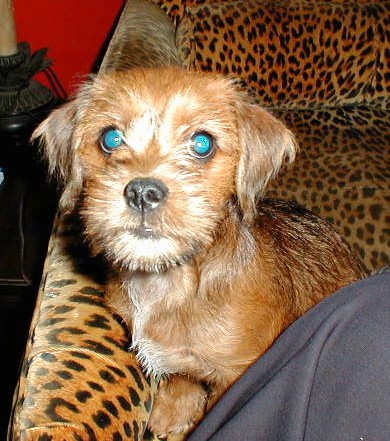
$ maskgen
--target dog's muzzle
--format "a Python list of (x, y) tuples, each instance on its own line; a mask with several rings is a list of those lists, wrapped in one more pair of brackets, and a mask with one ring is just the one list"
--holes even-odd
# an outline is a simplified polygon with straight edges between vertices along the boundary
[(166, 199), (168, 193), (168, 189), (164, 183), (156, 179), (144, 178), (136, 178), (127, 184), (124, 191), (124, 196), (128, 205), (132, 208), (138, 211), (143, 212), (154, 210), (156, 208)]

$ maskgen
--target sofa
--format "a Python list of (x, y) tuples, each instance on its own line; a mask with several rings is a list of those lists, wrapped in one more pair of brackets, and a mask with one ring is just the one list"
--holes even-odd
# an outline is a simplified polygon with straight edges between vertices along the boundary
[[(180, 62), (188, 69), (218, 72), (235, 77), (248, 96), (282, 120), (296, 136), (300, 151), (293, 166), (282, 172), (270, 185), (267, 196), (295, 200), (331, 222), (359, 255), (370, 271), (376, 271), (390, 263), (390, 142), (389, 99), (390, 83), (390, 44), (388, 38), (390, 7), (386, 1), (225, 0), (153, 0), (167, 15), (175, 33)], [(104, 271), (98, 259), (91, 257), (80, 239), (80, 228), (76, 213), (59, 211), (53, 227), (34, 315), (14, 399), (13, 411), (9, 427), (8, 440), (150, 440), (156, 438), (146, 428), (158, 385), (143, 374), (135, 357), (129, 350), (130, 336), (118, 318), (104, 304)], [(126, 6), (113, 37), (127, 33), (119, 28), (126, 22)]]

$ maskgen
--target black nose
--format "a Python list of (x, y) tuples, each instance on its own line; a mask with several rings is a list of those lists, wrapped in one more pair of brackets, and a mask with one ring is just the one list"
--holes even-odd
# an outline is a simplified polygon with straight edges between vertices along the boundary
[(124, 192), (124, 196), (128, 205), (133, 208), (139, 211), (149, 211), (155, 209), (166, 197), (168, 193), (168, 190), (164, 183), (158, 180), (146, 178), (138, 178), (129, 182), (126, 186)]

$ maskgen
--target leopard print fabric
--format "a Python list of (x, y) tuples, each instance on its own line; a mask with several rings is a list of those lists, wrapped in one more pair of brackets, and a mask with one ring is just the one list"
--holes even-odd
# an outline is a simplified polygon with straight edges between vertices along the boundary
[[(150, 0), (162, 8), (172, 19), (174, 23), (178, 24), (182, 20), (186, 13), (186, 9), (193, 6), (199, 6), (204, 4), (219, 3), (231, 1), (232, 0)], [(387, 0), (350, 0), (349, 3), (369, 4), (378, 3), (383, 3)], [(322, 0), (322, 3), (331, 2), (334, 0)], [(297, 0), (290, 0), (290, 3), (297, 4)]]
[(75, 245), (79, 232), (75, 226), (72, 216), (66, 216), (59, 219), (51, 238), (42, 285), (32, 325), (32, 329), (15, 398), (13, 424), (9, 439), (47, 441), (51, 440), (102, 441), (142, 440), (151, 409), (156, 387), (142, 372), (133, 354), (129, 353), (129, 338), (125, 329), (108, 310), (103, 301), (103, 285), (94, 279), (93, 274), (100, 274), (79, 251), (83, 248)]
[(389, 4), (371, 4), (331, 3), (251, 0), (210, 3), (200, 6), (188, 7), (184, 18), (178, 28), (178, 42), (184, 66), (192, 70), (220, 72), (238, 78), (262, 105), (295, 108), (348, 105), (365, 103), (387, 107), (390, 102), (390, 83), (384, 80), (390, 75), (390, 67), (388, 63), (388, 45), (386, 33), (390, 19)]
[(292, 167), (281, 174), (271, 185), (268, 196), (295, 200), (331, 222), (336, 229), (344, 236), (369, 269), (377, 269), (390, 264), (390, 154), (389, 150), (390, 138), (390, 120), (388, 111), (365, 106), (357, 106), (350, 108), (291, 110), (286, 109), (273, 112), (295, 133), (299, 145), (302, 146)]

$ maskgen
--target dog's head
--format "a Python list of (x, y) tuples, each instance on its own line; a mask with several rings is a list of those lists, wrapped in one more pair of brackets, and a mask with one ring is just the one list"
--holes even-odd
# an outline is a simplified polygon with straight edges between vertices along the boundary
[(229, 215), (228, 205), (234, 200), (246, 222), (251, 222), (255, 213), (256, 201), (265, 188), (268, 181), (280, 168), (285, 161), (294, 158), (295, 148), (290, 132), (281, 123), (261, 108), (248, 102), (229, 79), (211, 74), (190, 73), (177, 68), (150, 68), (102, 75), (83, 87), (76, 98), (53, 112), (35, 131), (34, 137), (41, 137), (44, 154), (48, 160), (50, 173), (57, 174), (64, 186), (61, 204), (68, 208), (81, 200), (81, 212), (85, 220), (87, 236), (96, 252), (104, 252), (109, 259), (115, 263), (135, 270), (158, 271), (184, 262), (213, 241), (223, 220)]

